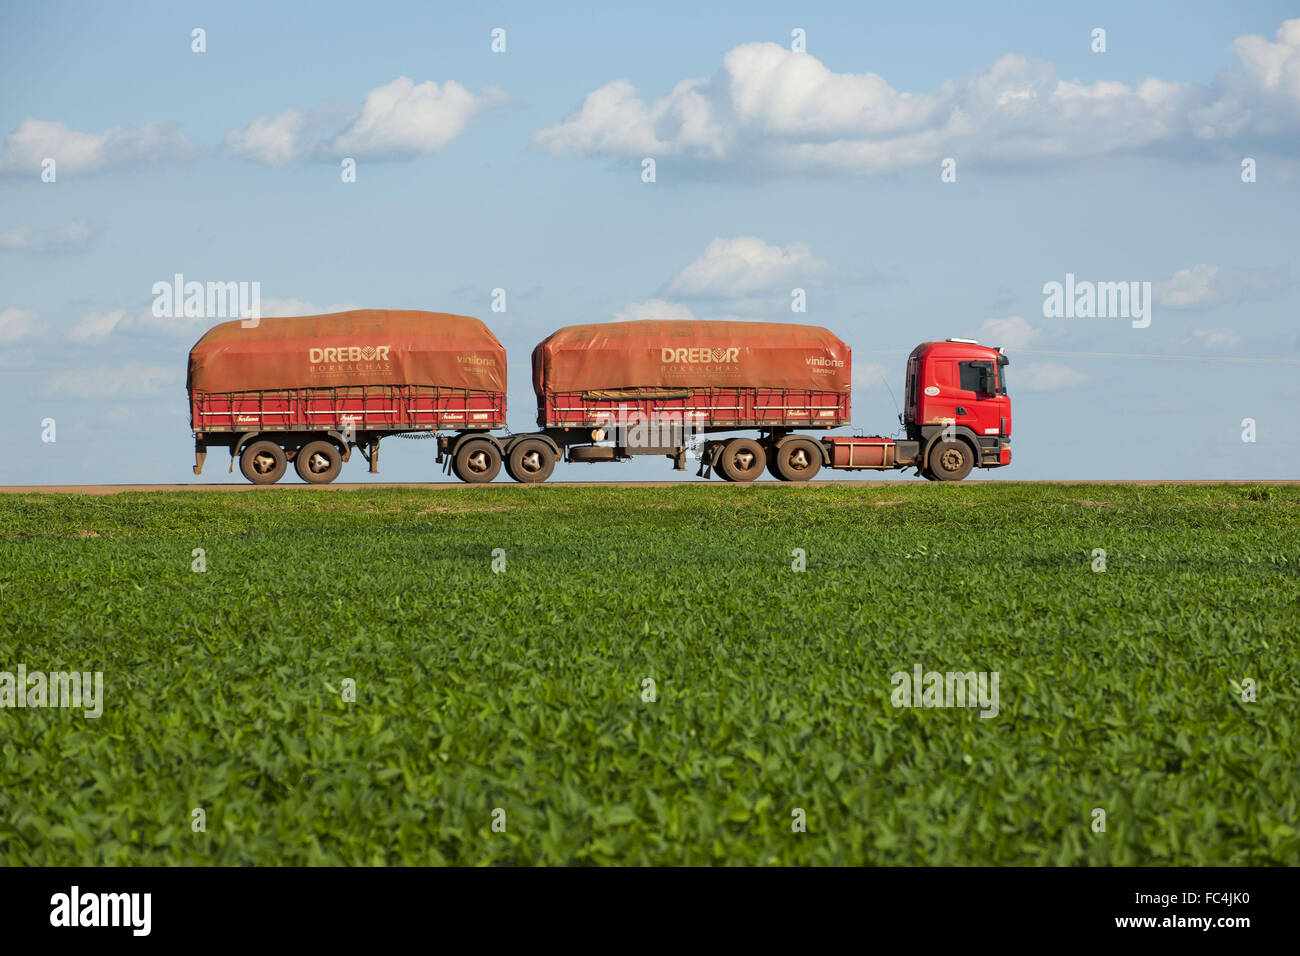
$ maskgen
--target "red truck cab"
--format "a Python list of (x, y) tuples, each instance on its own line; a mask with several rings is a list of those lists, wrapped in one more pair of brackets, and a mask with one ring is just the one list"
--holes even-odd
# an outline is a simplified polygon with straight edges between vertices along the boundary
[(998, 467), (1011, 463), (1011, 405), (1007, 387), (1006, 370), (1009, 361), (1000, 349), (981, 345), (970, 339), (949, 339), (942, 342), (928, 342), (918, 345), (910, 354), (907, 365), (905, 425), (909, 439), (925, 444), (946, 429), (948, 435), (963, 439), (977, 450), (976, 467)]

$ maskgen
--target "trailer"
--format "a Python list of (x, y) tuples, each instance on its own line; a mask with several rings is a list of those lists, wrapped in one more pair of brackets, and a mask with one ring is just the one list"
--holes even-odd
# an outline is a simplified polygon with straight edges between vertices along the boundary
[[(733, 321), (634, 321), (568, 326), (547, 337), (533, 351), (533, 382), (537, 400), (539, 431), (493, 440), (511, 478), (528, 484), (547, 480), (559, 460), (589, 463), (621, 461), (644, 455), (666, 455), (682, 471), (692, 450), (699, 453), (699, 476), (748, 483), (767, 471), (780, 481), (807, 481), (824, 468), (847, 471), (913, 468), (928, 480), (957, 481), (973, 470), (1010, 464), (1011, 412), (1002, 351), (965, 338), (920, 344), (907, 361), (906, 407), (900, 415), (903, 437), (810, 434), (851, 424), (851, 357), (849, 347), (825, 328), (804, 325)], [(462, 434), (439, 437), (439, 459), (452, 469), (467, 439)], [(744, 430), (756, 431), (757, 435), (714, 436)], [(492, 480), (484, 475), (470, 475), (466, 481)]]
[(506, 358), (502, 345), (481, 321), (472, 317), (420, 311), (360, 310), (326, 315), (234, 321), (218, 324), (203, 335), (190, 352), (187, 385), (195, 450), (194, 474), (201, 474), (208, 448), (227, 448), (249, 482), (270, 485), (284, 476), (291, 461), (302, 480), (320, 485), (335, 480), (354, 448), (359, 448), (372, 473), (377, 473), (380, 439), (393, 434), (437, 434), (451, 429), (461, 441), (454, 471), (465, 481), (494, 478), (501, 466), (496, 441), (483, 439), (492, 430), (505, 428)]

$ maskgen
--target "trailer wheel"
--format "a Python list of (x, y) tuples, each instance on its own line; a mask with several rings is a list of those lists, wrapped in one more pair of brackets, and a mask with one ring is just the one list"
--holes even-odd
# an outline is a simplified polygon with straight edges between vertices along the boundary
[(513, 447), (505, 461), (505, 467), (509, 476), (519, 483), (539, 483), (544, 481), (552, 474), (555, 464), (555, 457), (551, 449), (545, 442), (535, 439), (528, 439), (519, 442)]
[(766, 454), (762, 446), (757, 441), (747, 438), (733, 438), (725, 443), (718, 464), (718, 469), (725, 479), (735, 482), (749, 482), (760, 476), (766, 465)]
[(339, 449), (332, 441), (316, 440), (308, 443), (299, 450), (294, 461), (296, 472), (306, 482), (316, 484), (324, 484), (334, 481), (341, 471), (342, 459)]
[(775, 472), (780, 479), (786, 481), (809, 481), (820, 471), (822, 460), (820, 451), (812, 440), (800, 438), (787, 441), (777, 449), (774, 458)]
[(453, 470), (460, 479), (468, 483), (486, 483), (491, 481), (498, 475), (502, 463), (499, 451), (493, 443), (482, 439), (465, 442), (456, 453), (453, 462)]
[(277, 443), (267, 440), (260, 440), (251, 443), (245, 448), (240, 457), (241, 471), (247, 480), (255, 484), (274, 484), (286, 473), (287, 461), (284, 451)]
[(929, 457), (929, 470), (938, 481), (959, 481), (967, 477), (973, 467), (974, 455), (970, 446), (959, 440), (944, 440), (938, 442), (932, 447)]

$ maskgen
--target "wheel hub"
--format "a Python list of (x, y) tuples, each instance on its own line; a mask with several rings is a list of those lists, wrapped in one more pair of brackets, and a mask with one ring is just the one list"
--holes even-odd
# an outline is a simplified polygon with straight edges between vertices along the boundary
[(963, 457), (960, 451), (953, 449), (949, 449), (944, 451), (940, 458), (940, 462), (943, 468), (948, 471), (957, 471), (961, 466), (963, 461)]
[(254, 456), (253, 463), (254, 469), (261, 474), (266, 474), (271, 472), (275, 468), (276, 459), (271, 455), (264, 453)]
[(328, 470), (330, 466), (330, 461), (323, 455), (319, 453), (315, 453), (308, 459), (308, 467), (314, 473), (322, 473)]

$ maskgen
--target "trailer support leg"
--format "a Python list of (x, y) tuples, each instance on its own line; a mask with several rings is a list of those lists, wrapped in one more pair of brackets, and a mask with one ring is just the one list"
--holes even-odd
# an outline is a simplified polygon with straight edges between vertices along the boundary
[(206, 446), (200, 444), (196, 442), (195, 449), (196, 462), (193, 468), (194, 475), (201, 475), (204, 464), (206, 455)]
[(369, 465), (369, 473), (374, 474), (379, 474), (378, 462), (380, 439), (375, 437), (369, 444), (369, 453), (368, 457)]
[(708, 479), (712, 477), (712, 471), (721, 454), (722, 442), (710, 442), (705, 445), (700, 456), (700, 467), (696, 475)]

